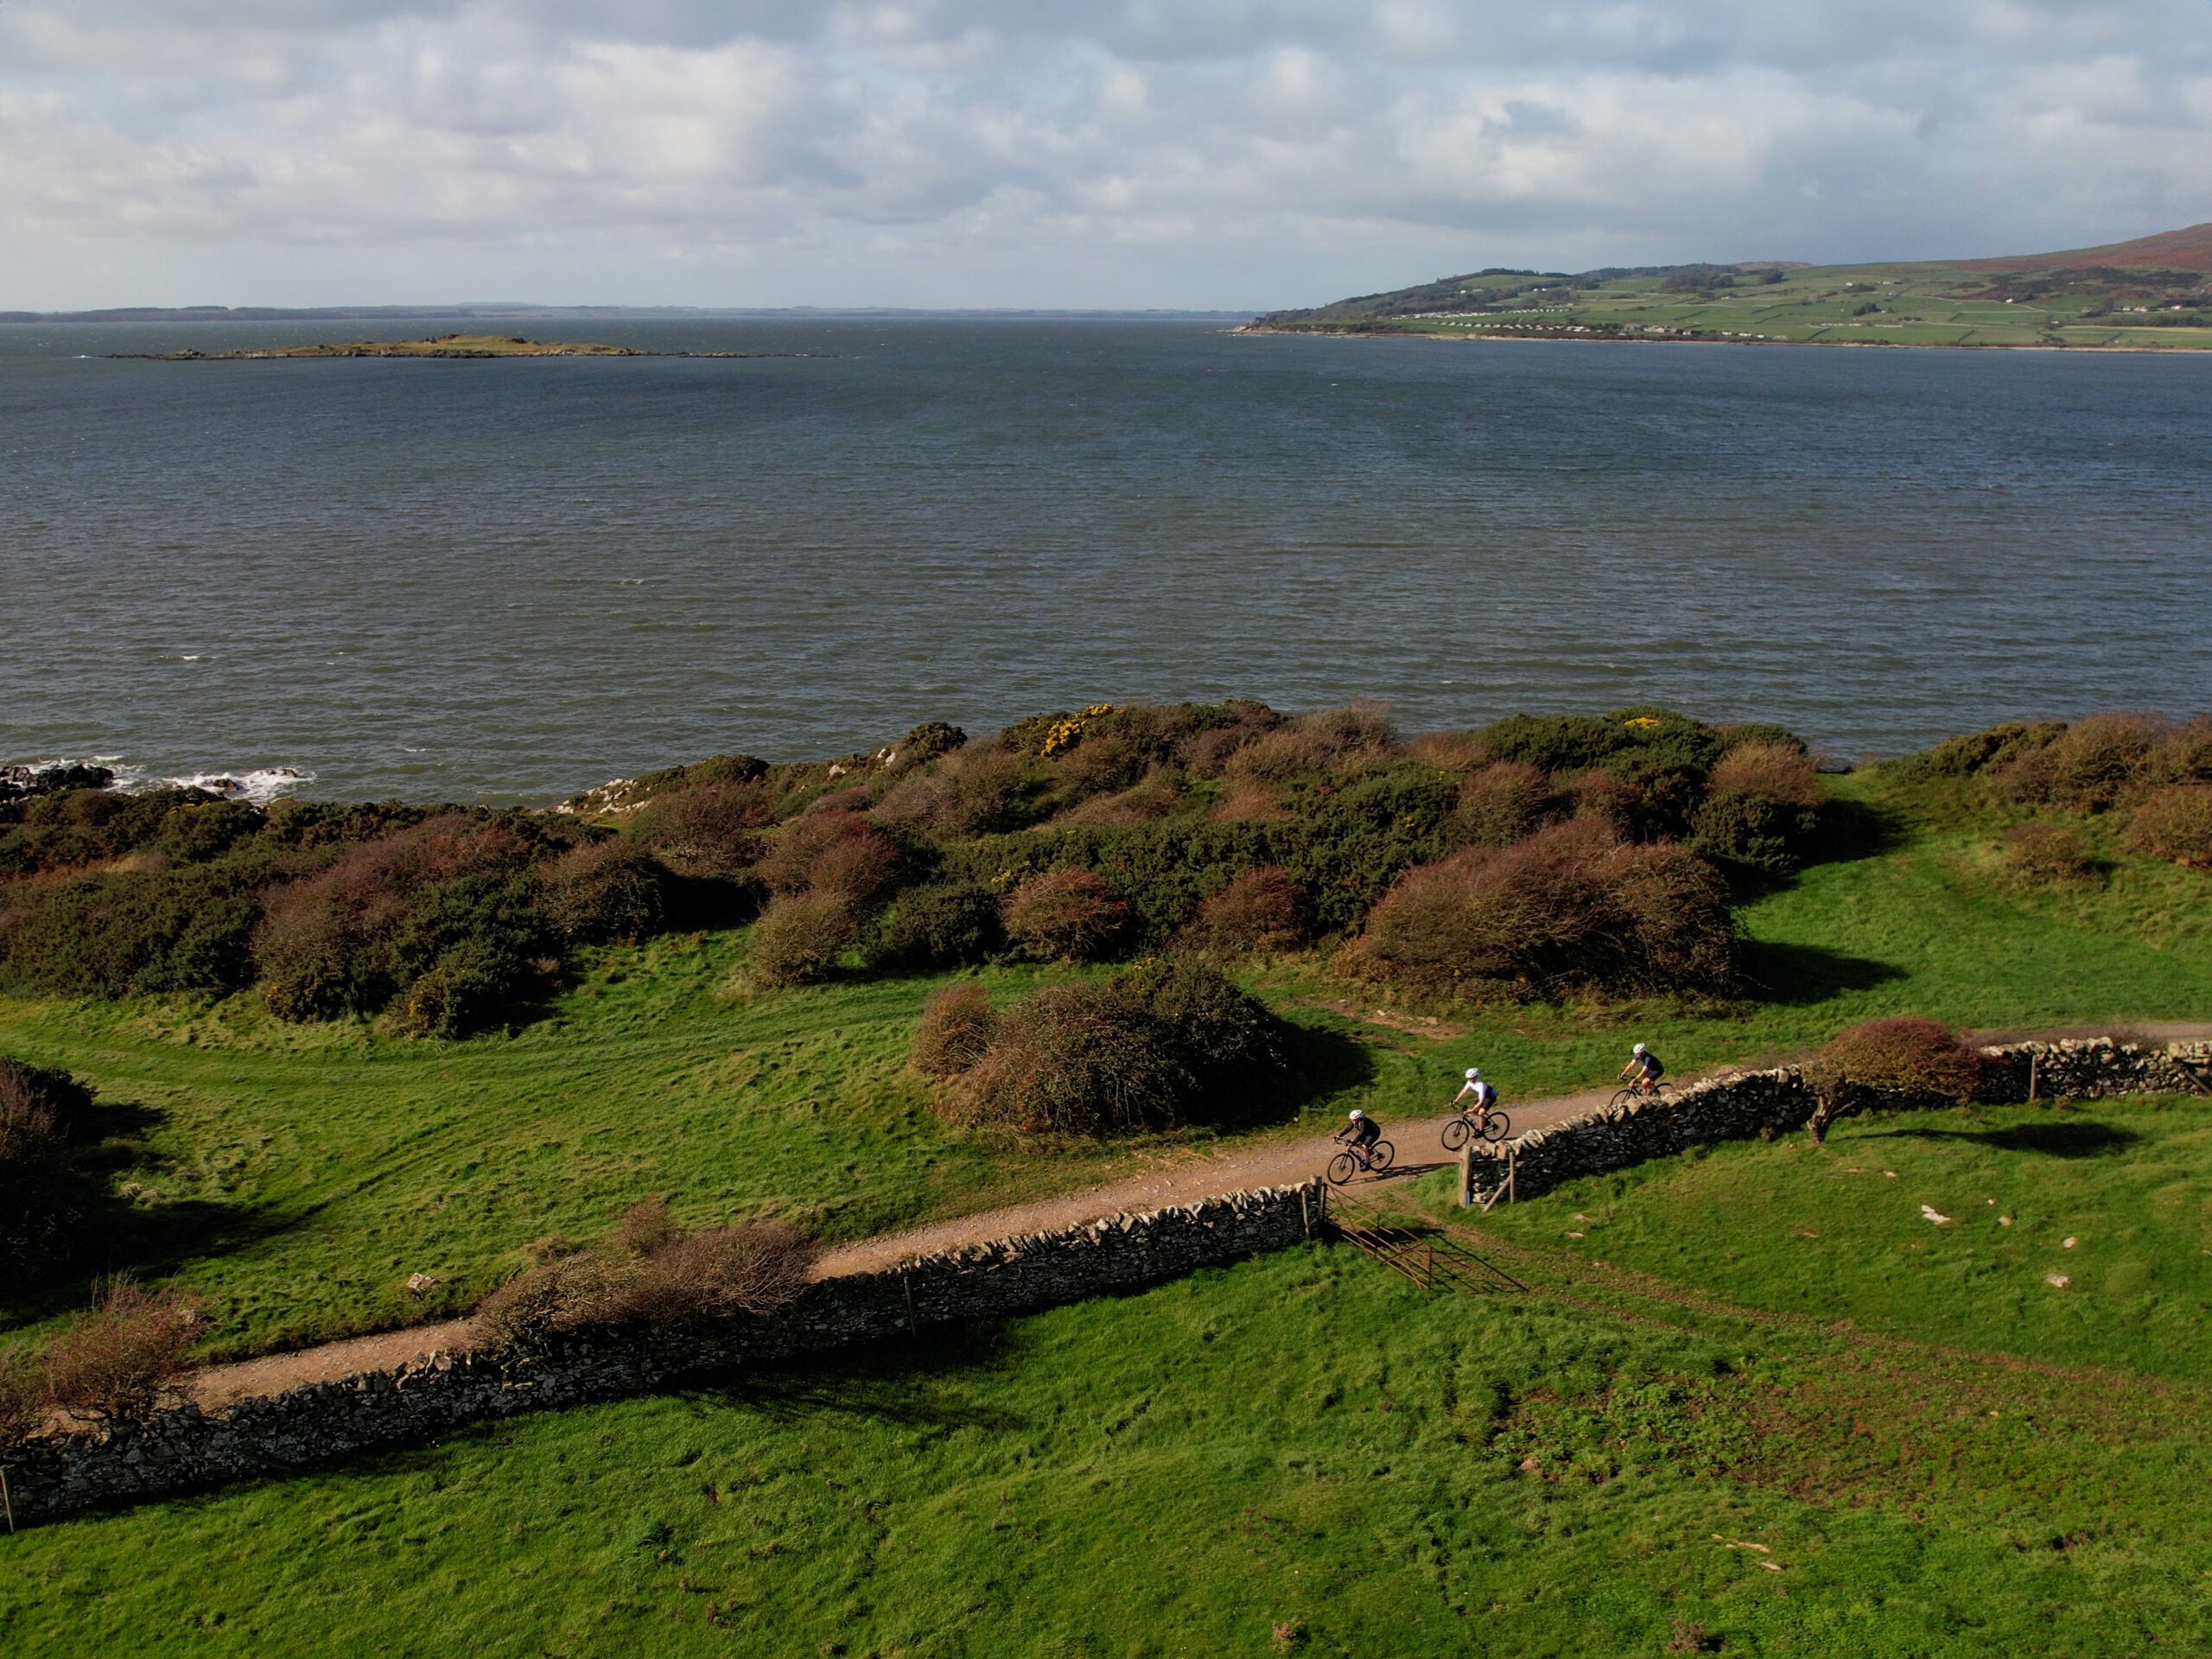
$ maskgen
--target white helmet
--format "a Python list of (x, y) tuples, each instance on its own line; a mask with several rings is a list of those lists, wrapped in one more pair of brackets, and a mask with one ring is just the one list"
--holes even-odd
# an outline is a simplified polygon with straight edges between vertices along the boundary
[(1632, 1053), (1637, 1056), (1642, 1056), (1647, 1053), (1646, 1045), (1639, 1041), (1633, 1046)]
[(1364, 1115), (1360, 1109), (1352, 1109), (1349, 1114), (1349, 1118), (1352, 1120), (1360, 1120)]
[(1478, 1068), (1469, 1067), (1465, 1073), (1467, 1081), (1471, 1082), (1479, 1080), (1480, 1075)]

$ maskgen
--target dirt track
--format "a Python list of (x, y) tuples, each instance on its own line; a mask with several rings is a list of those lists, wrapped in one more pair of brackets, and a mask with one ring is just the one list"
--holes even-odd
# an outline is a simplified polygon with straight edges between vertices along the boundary
[[(893, 1265), (901, 1258), (963, 1244), (1060, 1229), (1122, 1212), (1157, 1208), (1254, 1186), (1293, 1184), (1319, 1175), (1334, 1147), (1325, 1132), (1296, 1141), (1186, 1154), (1160, 1167), (1070, 1193), (972, 1213), (830, 1249), (817, 1265), (817, 1278), (864, 1273)], [(461, 1319), (327, 1344), (207, 1369), (193, 1378), (192, 1397), (206, 1408), (401, 1363), (418, 1356), (469, 1346), (470, 1320)], [(1446, 1116), (1384, 1123), (1397, 1155), (1394, 1173), (1410, 1173), (1449, 1160), (1440, 1142)], [(1608, 1086), (1535, 1101), (1503, 1103), (1516, 1134), (1603, 1105), (1615, 1090)], [(2212, 1023), (2138, 1025), (2131, 1029), (2159, 1042), (2212, 1039)], [(2102, 1034), (2088, 1027), (2031, 1033), (2040, 1039)], [(1983, 1040), (2021, 1040), (2030, 1033), (1981, 1033)], [(1741, 1068), (1730, 1066), (1700, 1075), (1721, 1075)]]

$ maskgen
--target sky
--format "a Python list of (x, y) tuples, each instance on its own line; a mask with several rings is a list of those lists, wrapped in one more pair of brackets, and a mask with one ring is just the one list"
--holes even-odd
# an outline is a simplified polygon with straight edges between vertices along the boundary
[(2086, 245), (2212, 219), (2212, 7), (2204, 0), (0, 0), (0, 309), (202, 303), (306, 305), (477, 301), (752, 306), (1263, 308), (1318, 302), (1492, 265), (1559, 269), (1703, 259), (1942, 257)]

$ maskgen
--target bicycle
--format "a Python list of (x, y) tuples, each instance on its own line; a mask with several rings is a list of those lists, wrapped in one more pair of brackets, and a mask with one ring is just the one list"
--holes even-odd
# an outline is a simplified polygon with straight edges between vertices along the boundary
[(1639, 1103), (1672, 1104), (1672, 1085), (1663, 1081), (1657, 1084), (1647, 1094), (1632, 1084), (1621, 1088), (1611, 1098), (1608, 1105), (1614, 1109), (1624, 1108)]
[(1335, 1154), (1327, 1165), (1326, 1176), (1332, 1185), (1344, 1185), (1357, 1173), (1378, 1174), (1389, 1169), (1394, 1160), (1394, 1149), (1389, 1141), (1378, 1139), (1363, 1151), (1354, 1146)]
[(1510, 1132), (1510, 1121), (1505, 1112), (1491, 1108), (1479, 1116), (1462, 1112), (1446, 1123), (1442, 1132), (1442, 1143), (1446, 1151), (1456, 1152), (1465, 1147), (1471, 1140), (1482, 1140), (1495, 1143), (1505, 1139)]

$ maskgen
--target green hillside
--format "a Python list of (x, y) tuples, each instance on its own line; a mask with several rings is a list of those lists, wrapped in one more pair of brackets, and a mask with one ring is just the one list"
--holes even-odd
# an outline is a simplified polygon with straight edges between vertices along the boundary
[(1250, 325), (1253, 332), (1410, 334), (1446, 338), (1481, 338), (2164, 350), (2212, 347), (2212, 227), (2201, 227), (2107, 248), (1976, 261), (1808, 266), (1779, 262), (1605, 269), (1580, 273), (1494, 269), (1314, 308), (1268, 314)]

